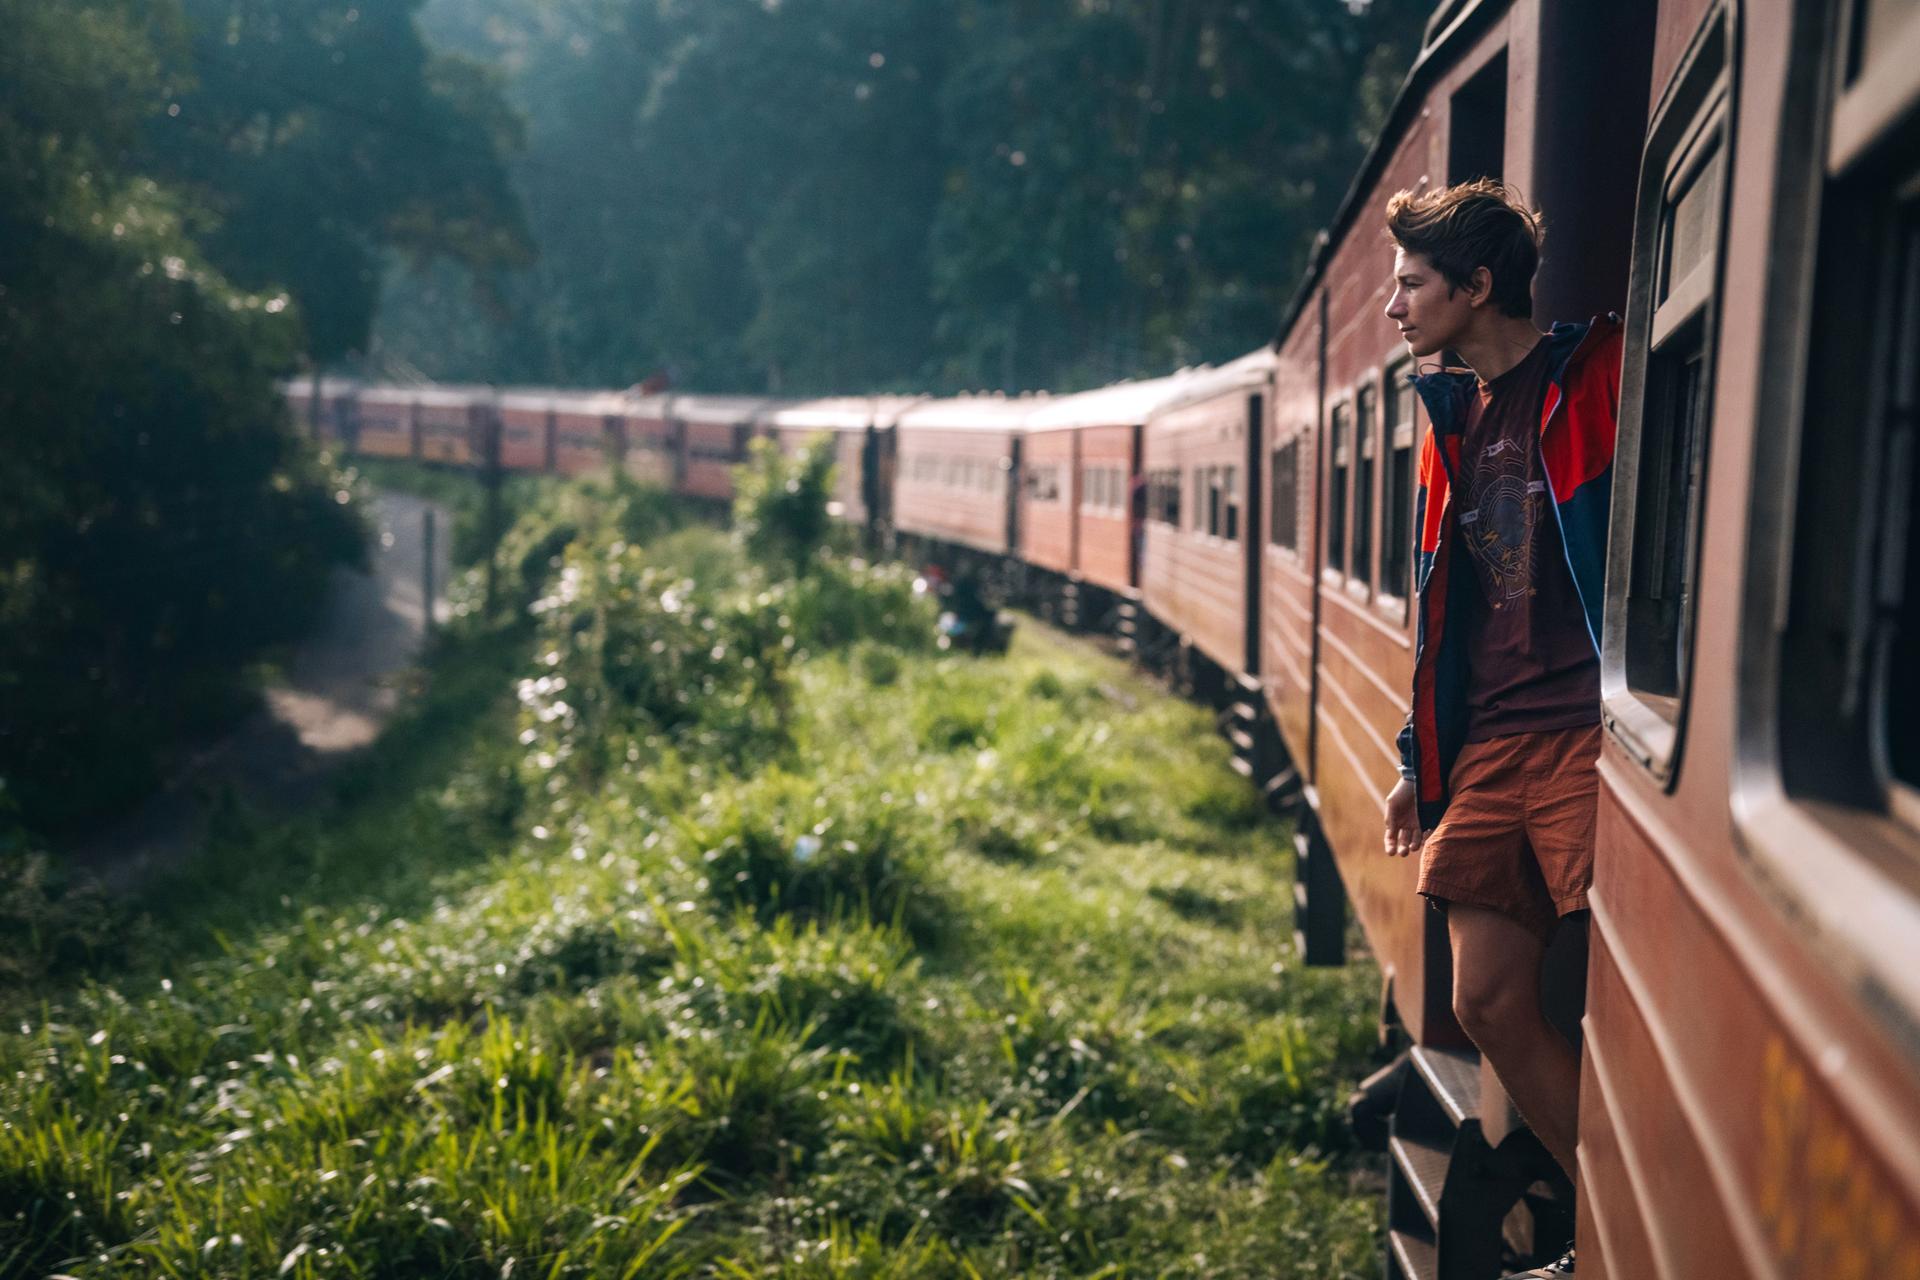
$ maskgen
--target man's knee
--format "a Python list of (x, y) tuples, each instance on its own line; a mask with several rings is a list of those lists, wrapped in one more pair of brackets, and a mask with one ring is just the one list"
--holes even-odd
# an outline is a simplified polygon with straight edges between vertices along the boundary
[(1528, 1019), (1538, 1019), (1541, 1015), (1537, 1005), (1530, 1007), (1531, 987), (1529, 983), (1491, 977), (1457, 981), (1453, 993), (1453, 1011), (1463, 1030), (1483, 1052), (1493, 1053), (1516, 1036), (1526, 1034)]

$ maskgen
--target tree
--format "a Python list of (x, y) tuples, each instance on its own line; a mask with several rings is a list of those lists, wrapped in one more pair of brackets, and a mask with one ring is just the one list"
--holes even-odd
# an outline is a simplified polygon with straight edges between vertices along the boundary
[(0, 27), (10, 35), (0, 85), (0, 421), (8, 425), (0, 466), (0, 732), (0, 807), (47, 833), (67, 830), (131, 798), (158, 776), (171, 748), (231, 716), (247, 697), (242, 668), (267, 644), (295, 636), (316, 605), (329, 568), (358, 554), (358, 526), (315, 460), (291, 431), (273, 377), (291, 367), (300, 339), (296, 315), (283, 293), (238, 291), (208, 267), (181, 228), (178, 198), (130, 168), (147, 112), (159, 109), (180, 30), (177, 12), (135, 0), (0, 0)]
[(501, 156), (521, 142), (520, 120), (505, 104), (496, 74), (457, 55), (430, 56), (413, 21), (420, 0), (183, 0), (185, 57), (165, 79), (170, 101), (148, 129), (146, 167), (196, 198), (191, 228), (212, 262), (243, 288), (286, 288), (299, 305), (311, 358), (323, 364), (367, 347), (386, 255), (392, 251), (417, 264), (439, 255), (458, 263), (483, 284), (499, 269), (528, 263), (532, 247), (520, 206), (507, 180)]

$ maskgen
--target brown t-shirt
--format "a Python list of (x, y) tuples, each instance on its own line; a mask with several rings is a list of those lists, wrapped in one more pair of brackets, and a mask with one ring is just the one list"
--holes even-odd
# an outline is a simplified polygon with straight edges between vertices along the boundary
[(1542, 464), (1539, 440), (1541, 413), (1549, 383), (1549, 350), (1544, 337), (1519, 364), (1490, 381), (1480, 383), (1470, 401), (1461, 440), (1459, 490), (1455, 505), (1459, 533), (1475, 567), (1480, 592), (1466, 592), (1467, 742), (1478, 742), (1509, 735), (1586, 726), (1599, 722), (1598, 663), (1562, 541)]

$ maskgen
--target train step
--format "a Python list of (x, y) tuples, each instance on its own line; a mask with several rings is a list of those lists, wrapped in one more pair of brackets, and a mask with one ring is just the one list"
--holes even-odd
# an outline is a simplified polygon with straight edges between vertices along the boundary
[(1452, 1126), (1456, 1128), (1478, 1119), (1480, 1088), (1480, 1064), (1478, 1055), (1470, 1051), (1422, 1048), (1411, 1051), (1411, 1062), (1428, 1092), (1443, 1108)]
[(1451, 1156), (1450, 1146), (1433, 1137), (1395, 1135), (1389, 1139), (1389, 1153), (1396, 1171), (1429, 1225), (1437, 1228), (1440, 1218), (1440, 1206)]
[(1417, 1233), (1394, 1229), (1389, 1231), (1389, 1253), (1388, 1280), (1435, 1280), (1439, 1275), (1437, 1249), (1431, 1237), (1423, 1237)]
[(1305, 791), (1299, 771), (1290, 764), (1282, 767), (1262, 784), (1263, 797), (1270, 813), (1280, 814), (1294, 808), (1304, 799)]
[[(1546, 1156), (1533, 1135), (1523, 1129), (1510, 1132), (1497, 1148), (1491, 1145), (1481, 1124), (1481, 1060), (1471, 1052), (1419, 1047), (1410, 1050), (1390, 1128), (1388, 1174), (1389, 1275), (1408, 1280), (1488, 1280), (1534, 1262), (1561, 1244), (1565, 1230), (1554, 1208), (1560, 1198), (1551, 1188), (1537, 1185)], [(1515, 1218), (1524, 1220), (1524, 1240), (1516, 1240)]]

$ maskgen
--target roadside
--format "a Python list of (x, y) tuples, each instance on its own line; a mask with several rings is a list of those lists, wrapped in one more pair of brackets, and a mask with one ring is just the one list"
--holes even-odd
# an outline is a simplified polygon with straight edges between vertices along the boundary
[(404, 678), (423, 646), (427, 634), (425, 516), (434, 513), (435, 543), (432, 554), (436, 620), (446, 618), (445, 587), (451, 572), (452, 516), (443, 505), (404, 493), (382, 492), (371, 501), (373, 532), (367, 572), (338, 571), (322, 623), (296, 653), (285, 676), (265, 691), (265, 709), (222, 741), (202, 752), (166, 787), (120, 823), (73, 852), (70, 865), (117, 891), (132, 887), (157, 870), (175, 865), (203, 839), (215, 811), (236, 801), (254, 810), (285, 811), (310, 799), (322, 778), (351, 753), (370, 744), (399, 706)]

